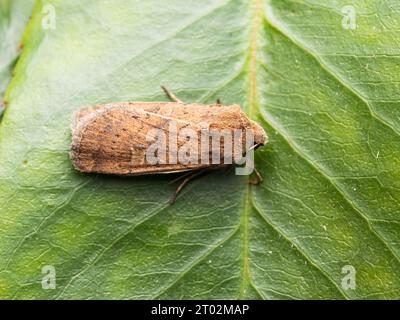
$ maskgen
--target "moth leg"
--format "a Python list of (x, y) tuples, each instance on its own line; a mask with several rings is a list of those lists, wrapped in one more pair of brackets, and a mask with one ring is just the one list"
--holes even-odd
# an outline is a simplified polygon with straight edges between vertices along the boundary
[(168, 183), (171, 184), (172, 184), (181, 180), (187, 177), (188, 176), (193, 174), (193, 171), (189, 171), (187, 172), (182, 174), (175, 179), (173, 179), (173, 180)]
[(162, 90), (163, 90), (169, 99), (175, 102), (182, 103), (183, 103), (182, 101), (175, 96), (172, 92), (168, 90), (165, 86), (161, 85)]
[(170, 204), (172, 204), (175, 202), (178, 195), (183, 188), (192, 180), (198, 176), (199, 176), (205, 173), (205, 171), (203, 170), (199, 170), (201, 171), (195, 172), (186, 177), (180, 184), (172, 196), (169, 201)]
[(217, 106), (218, 105), (222, 105), (221, 99), (219, 97), (216, 101)]
[(221, 164), (223, 165), (218, 165), (214, 167), (209, 167), (202, 169), (198, 171), (186, 173), (176, 179), (172, 181), (177, 181), (181, 179), (185, 178), (178, 187), (171, 198), (169, 202), (171, 204), (173, 204), (181, 190), (192, 180), (195, 178), (204, 174), (207, 174), (215, 170), (225, 169), (229, 169), (233, 166), (230, 164)]
[(256, 168), (254, 168), (254, 172), (256, 177), (254, 178), (256, 179), (251, 179), (247, 182), (251, 185), (258, 185), (263, 181), (263, 177), (262, 176)]

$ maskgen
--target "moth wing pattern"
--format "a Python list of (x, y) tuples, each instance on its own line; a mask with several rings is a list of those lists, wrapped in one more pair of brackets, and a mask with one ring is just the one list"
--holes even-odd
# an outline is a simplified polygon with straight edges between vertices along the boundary
[[(146, 152), (156, 139), (155, 133), (163, 132), (167, 139), (170, 133), (171, 124), (175, 124), (177, 132), (183, 129), (188, 129), (200, 136), (203, 130), (221, 129), (232, 130), (238, 129), (244, 131), (252, 128), (253, 122), (247, 118), (238, 105), (222, 106), (209, 105), (156, 102), (122, 102), (83, 108), (75, 113), (72, 122), (72, 135), (71, 158), (76, 169), (83, 172), (91, 172), (124, 175), (136, 175), (152, 173), (164, 173), (186, 171), (214, 166), (211, 162), (205, 163), (171, 163), (169, 156), (169, 144), (166, 153), (166, 163), (161, 163), (149, 165), (146, 158)], [(178, 149), (188, 143), (187, 137), (178, 135), (176, 145)], [(201, 154), (199, 145), (197, 157), (204, 156), (210, 158), (211, 148), (206, 155)], [(220, 155), (223, 156), (223, 140), (220, 146)]]

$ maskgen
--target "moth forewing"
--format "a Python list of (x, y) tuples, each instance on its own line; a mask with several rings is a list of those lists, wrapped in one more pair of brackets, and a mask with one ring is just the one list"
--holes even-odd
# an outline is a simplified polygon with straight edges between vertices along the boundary
[[(92, 172), (123, 175), (134, 175), (156, 173), (168, 173), (214, 167), (233, 163), (247, 153), (249, 149), (246, 145), (246, 133), (252, 131), (255, 147), (267, 143), (267, 137), (262, 127), (249, 119), (241, 110), (239, 105), (233, 105), (227, 106), (217, 105), (188, 104), (176, 102), (169, 103), (161, 102), (122, 102), (83, 108), (74, 114), (72, 125), (72, 135), (71, 158), (76, 169), (83, 172)], [(238, 139), (235, 135), (242, 135)]]

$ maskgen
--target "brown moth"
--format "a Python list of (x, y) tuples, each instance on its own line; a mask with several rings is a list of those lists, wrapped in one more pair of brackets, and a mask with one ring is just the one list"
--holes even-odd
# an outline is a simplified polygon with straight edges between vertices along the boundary
[[(261, 126), (248, 118), (238, 105), (223, 106), (218, 102), (212, 105), (207, 105), (192, 103), (183, 103), (164, 87), (162, 87), (168, 96), (173, 102), (123, 102), (100, 105), (84, 108), (74, 113), (72, 125), (72, 142), (70, 155), (75, 168), (81, 172), (123, 175), (134, 175), (191, 171), (207, 168), (215, 168), (238, 162), (249, 150), (254, 149), (267, 143), (267, 135)], [(245, 135), (252, 132), (252, 145), (248, 145)], [(222, 132), (216, 144), (212, 139), (213, 134)], [(236, 144), (232, 143), (233, 134), (240, 134), (236, 138)], [(156, 158), (149, 162), (149, 154)]]

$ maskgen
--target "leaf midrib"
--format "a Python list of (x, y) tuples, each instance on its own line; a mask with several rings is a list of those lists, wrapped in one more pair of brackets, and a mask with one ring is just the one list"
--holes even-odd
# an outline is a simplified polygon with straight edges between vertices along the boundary
[[(253, 0), (250, 5), (252, 10), (252, 24), (251, 29), (248, 62), (248, 93), (248, 108), (247, 112), (250, 118), (254, 118), (257, 110), (258, 103), (257, 90), (257, 66), (258, 44), (263, 15), (263, 0)], [(248, 177), (243, 199), (244, 203), (240, 223), (242, 231), (243, 249), (243, 259), (242, 274), (240, 286), (239, 299), (246, 299), (246, 286), (252, 286), (261, 298), (265, 298), (263, 294), (258, 289), (253, 282), (251, 277), (249, 265), (249, 213), (251, 209), (251, 196), (252, 198), (249, 182), (249, 178)]]
[[(276, 124), (271, 122), (260, 110), (260, 105), (258, 104), (257, 95), (256, 68), (250, 68), (249, 73), (250, 84), (249, 105), (248, 113), (253, 119), (255, 114), (259, 115), (261, 120), (280, 133), (290, 148), (309, 164), (338, 191), (343, 198), (351, 207), (366, 223), (370, 232), (385, 246), (398, 263), (400, 258), (377, 230), (373, 226), (368, 216), (359, 209), (347, 196), (340, 186), (331, 179), (323, 169), (313, 163), (301, 150), (296, 143), (292, 141), (291, 137), (281, 130), (278, 129)], [(273, 19), (262, 11), (260, 17), (271, 27), (287, 39), (304, 52), (312, 57), (321, 67), (326, 72), (354, 96), (366, 105), (371, 116), (380, 123), (389, 128), (398, 136), (400, 132), (374, 111), (368, 101), (349, 84), (337, 74), (328, 66), (319, 57), (303, 44), (292, 37), (275, 23)], [(347, 295), (340, 288), (330, 274), (320, 269), (317, 263), (313, 262), (312, 258), (307, 256), (304, 251), (282, 232), (278, 229), (258, 210), (253, 202), (251, 204), (267, 224), (293, 244), (299, 253), (310, 262), (311, 262), (318, 271), (331, 282), (340, 295), (347, 299)], [(248, 213), (250, 209), (250, 201), (246, 201), (247, 208), (243, 211), (244, 228), (246, 237), (244, 241), (244, 250), (243, 257), (248, 260), (248, 238)], [(242, 279), (252, 284), (250, 272), (248, 267), (249, 261), (245, 261), (243, 269), (246, 276)], [(257, 65), (257, 47), (250, 55), (250, 65)], [(248, 187), (245, 195), (250, 199), (251, 191)], [(255, 0), (258, 4), (261, 0)], [(257, 41), (253, 39), (252, 42)]]
[[(258, 295), (262, 298), (266, 298), (257, 287), (251, 277), (249, 251), (249, 213), (251, 209), (255, 210), (262, 218), (262, 220), (296, 248), (297, 251), (318, 271), (328, 280), (341, 296), (347, 299), (346, 295), (338, 286), (335, 281), (331, 278), (329, 274), (324, 271), (301, 249), (285, 234), (281, 230), (276, 228), (261, 212), (256, 206), (254, 202), (250, 184), (248, 182), (245, 190), (244, 201), (245, 201), (241, 221), (243, 244), (243, 266), (242, 277), (239, 298), (246, 298), (246, 294), (245, 290), (247, 284), (255, 289)], [(249, 72), (248, 76), (249, 80), (249, 91), (248, 114), (251, 118), (255, 119), (257, 115), (262, 117), (258, 95), (257, 71), (258, 63), (259, 39), (261, 35), (261, 29), (264, 21), (268, 21), (264, 11), (263, 0), (253, 0), (253, 18), (251, 35), (250, 39), (249, 68)]]

